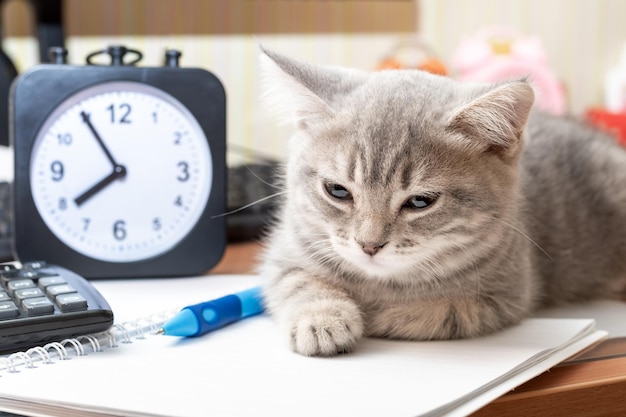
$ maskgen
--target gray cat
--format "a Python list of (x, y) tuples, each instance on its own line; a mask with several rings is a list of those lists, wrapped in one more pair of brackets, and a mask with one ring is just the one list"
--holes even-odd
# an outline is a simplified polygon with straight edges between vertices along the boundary
[(476, 337), (516, 324), (539, 307), (600, 297), (619, 297), (626, 287), (626, 152), (606, 136), (576, 121), (548, 117), (531, 111), (535, 93), (527, 81), (519, 80), (493, 85), (469, 85), (419, 71), (366, 72), (305, 64), (266, 50), (260, 56), (270, 102), (296, 124), (284, 173), (284, 200), (268, 239), (260, 270), (266, 281), (264, 292), (267, 311), (284, 327), (294, 350), (305, 355), (329, 356), (353, 350), (362, 336), (423, 340)]

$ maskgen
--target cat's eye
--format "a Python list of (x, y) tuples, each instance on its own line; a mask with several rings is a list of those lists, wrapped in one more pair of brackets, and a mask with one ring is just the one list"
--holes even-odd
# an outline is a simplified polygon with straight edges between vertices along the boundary
[(333, 183), (325, 183), (325, 189), (329, 195), (336, 199), (343, 200), (352, 200), (352, 195), (346, 188), (339, 184)]
[(404, 207), (411, 209), (424, 209), (432, 205), (436, 201), (437, 197), (435, 196), (413, 196), (405, 202)]

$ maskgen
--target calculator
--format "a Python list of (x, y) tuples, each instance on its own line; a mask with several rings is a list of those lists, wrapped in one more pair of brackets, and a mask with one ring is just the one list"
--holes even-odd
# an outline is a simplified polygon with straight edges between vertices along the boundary
[(65, 268), (43, 262), (27, 262), (23, 263), (0, 263), (0, 353), (2, 354), (44, 345), (50, 342), (60, 342), (67, 338), (74, 338), (82, 335), (106, 331), (113, 323), (113, 312), (103, 296), (83, 277)]

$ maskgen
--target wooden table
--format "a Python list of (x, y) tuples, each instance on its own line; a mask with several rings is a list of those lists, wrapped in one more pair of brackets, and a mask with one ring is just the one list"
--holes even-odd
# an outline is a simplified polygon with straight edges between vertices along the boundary
[[(547, 372), (533, 379), (494, 401), (471, 416), (477, 417), (522, 417), (549, 416), (553, 417), (626, 416), (626, 337), (604, 341)], [(229, 244), (222, 260), (211, 272), (222, 274), (230, 274), (253, 273), (261, 248), (257, 242)]]

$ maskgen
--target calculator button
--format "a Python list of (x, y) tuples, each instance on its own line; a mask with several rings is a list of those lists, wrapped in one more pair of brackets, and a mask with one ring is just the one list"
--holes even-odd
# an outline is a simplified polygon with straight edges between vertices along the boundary
[(26, 269), (39, 269), (44, 268), (48, 266), (46, 262), (44, 261), (31, 261), (29, 262), (23, 263), (23, 268)]
[(50, 300), (44, 297), (40, 297), (36, 298), (27, 298), (22, 301), (22, 308), (26, 311), (27, 315), (32, 316), (51, 314), (54, 312), (54, 306)]
[(59, 307), (63, 312), (78, 311), (87, 310), (88, 306), (87, 300), (83, 296), (78, 293), (70, 293), (66, 294), (61, 294), (56, 297), (56, 302)]
[(54, 298), (60, 294), (73, 293), (77, 292), (76, 291), (76, 290), (68, 284), (63, 284), (59, 285), (54, 285), (50, 286), (46, 289), (47, 295), (53, 298)]
[(19, 300), (23, 300), (28, 298), (41, 297), (45, 295), (41, 289), (36, 287), (32, 288), (27, 288), (16, 290), (14, 294), (15, 298)]
[(18, 290), (35, 287), (35, 283), (31, 280), (25, 279), (20, 279), (18, 280), (12, 280), (7, 283), (7, 288), (9, 292), (13, 294)]
[(17, 307), (13, 301), (0, 301), (0, 319), (5, 319), (14, 318), (19, 316), (19, 311)]
[(38, 280), (38, 283), (39, 287), (43, 288), (47, 288), (49, 286), (53, 285), (66, 284), (66, 282), (62, 277), (57, 275), (58, 276), (45, 277)]
[(6, 301), (11, 300), (11, 298), (8, 293), (4, 292), (5, 291), (0, 291), (0, 301)]

